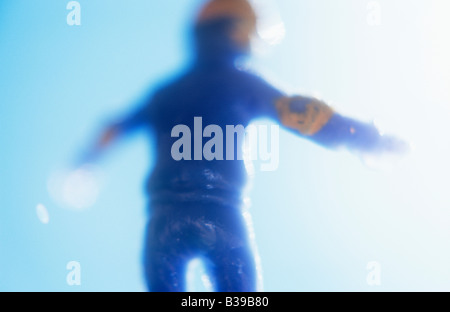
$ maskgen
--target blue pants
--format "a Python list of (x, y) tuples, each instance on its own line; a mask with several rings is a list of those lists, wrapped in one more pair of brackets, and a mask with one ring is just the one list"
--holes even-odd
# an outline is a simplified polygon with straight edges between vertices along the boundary
[(185, 291), (186, 281), (185, 283), (187, 265), (193, 258), (202, 258), (215, 291), (224, 292), (251, 292), (256, 291), (256, 269), (253, 255), (250, 248), (247, 230), (240, 208), (224, 206), (213, 204), (198, 203), (180, 204), (168, 203), (166, 204), (152, 204), (152, 214), (147, 229), (145, 256), (145, 273), (148, 289), (157, 292), (180, 292)]

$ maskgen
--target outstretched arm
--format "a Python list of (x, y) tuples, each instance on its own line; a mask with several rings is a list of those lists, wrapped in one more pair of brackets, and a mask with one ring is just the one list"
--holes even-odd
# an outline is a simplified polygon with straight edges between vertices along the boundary
[(95, 139), (94, 141), (83, 154), (81, 158), (77, 161), (78, 165), (82, 165), (87, 163), (91, 163), (97, 161), (99, 157), (107, 151), (119, 138), (128, 133), (132, 131), (140, 126), (145, 123), (147, 116), (148, 110), (148, 106), (144, 106), (136, 111), (134, 113), (119, 121), (111, 123), (105, 127)]
[(400, 154), (406, 153), (409, 149), (409, 145), (405, 142), (393, 136), (385, 135), (381, 134), (374, 124), (361, 122), (338, 114), (333, 109), (323, 102), (313, 98), (298, 96), (294, 97), (283, 97), (277, 100), (276, 106), (280, 122), (285, 126), (300, 135), (328, 148), (335, 148), (344, 147), (350, 150), (355, 151), (377, 154), (386, 152)]
[(119, 124), (112, 124), (107, 126), (102, 130), (100, 134), (94, 141), (92, 145), (88, 147), (88, 150), (84, 153), (79, 161), (80, 164), (89, 163), (95, 162), (112, 144), (116, 141), (123, 131)]

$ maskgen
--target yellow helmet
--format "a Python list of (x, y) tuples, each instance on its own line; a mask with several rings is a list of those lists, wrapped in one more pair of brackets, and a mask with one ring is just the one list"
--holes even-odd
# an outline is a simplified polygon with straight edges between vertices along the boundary
[(240, 41), (250, 37), (256, 29), (257, 18), (254, 10), (250, 3), (246, 0), (210, 0), (202, 7), (197, 17), (196, 22), (197, 24), (208, 21), (224, 17), (230, 17), (238, 19), (240, 23), (239, 31), (235, 33), (236, 39)]
[(253, 8), (250, 3), (246, 0), (210, 0), (203, 6), (199, 13), (197, 17), (197, 22), (200, 22), (221, 17), (226, 17), (230, 16), (247, 21), (255, 26), (256, 26), (256, 14)]

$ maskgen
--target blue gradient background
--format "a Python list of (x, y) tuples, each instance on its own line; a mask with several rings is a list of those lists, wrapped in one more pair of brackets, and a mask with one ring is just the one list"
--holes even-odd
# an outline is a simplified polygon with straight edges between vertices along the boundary
[[(280, 137), (280, 167), (275, 172), (256, 172), (251, 193), (253, 222), (264, 274), (264, 291), (450, 291), (449, 249), (450, 223), (448, 187), (450, 148), (450, 57), (450, 3), (445, 0), (381, 0), (381, 26), (368, 26), (366, 0), (277, 0), (278, 8), (286, 29), (285, 41), (253, 59), (253, 66), (287, 92), (318, 93), (340, 112), (367, 121), (375, 118), (382, 127), (411, 141), (416, 149), (391, 171), (375, 171), (367, 167), (356, 157), (346, 152), (331, 152), (283, 131)], [(144, 1), (80, 0), (82, 26), (67, 26), (67, 2), (50, 0), (8, 0), (0, 2), (0, 291), (145, 291), (141, 265), (141, 253), (146, 216), (146, 201), (143, 184), (152, 162), (151, 148), (142, 132), (119, 144), (100, 165), (104, 177), (101, 192), (94, 206), (84, 211), (63, 210), (49, 195), (46, 185), (53, 171), (69, 164), (104, 123), (135, 107), (135, 103), (164, 77), (168, 77), (185, 64), (189, 57), (187, 27), (201, 0)], [(81, 264), (81, 286), (68, 286), (66, 264), (73, 259)], [(369, 286), (366, 282), (370, 260), (381, 263), (381, 286)], [(37, 219), (35, 208), (38, 203), (45, 204), (51, 221), (45, 225)]]

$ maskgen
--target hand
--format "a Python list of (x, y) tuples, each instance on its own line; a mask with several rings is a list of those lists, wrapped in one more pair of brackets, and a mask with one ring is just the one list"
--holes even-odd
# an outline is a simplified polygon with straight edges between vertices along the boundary
[(408, 142), (393, 136), (383, 135), (380, 138), (380, 146), (376, 151), (372, 152), (360, 152), (359, 156), (364, 165), (372, 169), (377, 171), (388, 172), (392, 171), (403, 159), (412, 150), (411, 146)]
[(109, 146), (116, 138), (118, 135), (120, 131), (120, 127), (116, 125), (112, 125), (107, 128), (102, 134), (96, 144), (95, 149), (98, 150), (102, 150)]
[(96, 160), (104, 151), (107, 148), (116, 140), (120, 133), (120, 126), (113, 124), (105, 129), (99, 137), (94, 143), (76, 162), (76, 167), (80, 167), (86, 164), (94, 163)]
[(393, 154), (401, 156), (408, 154), (411, 150), (411, 145), (407, 142), (394, 136), (383, 135), (381, 138), (382, 140), (382, 148), (381, 152)]

